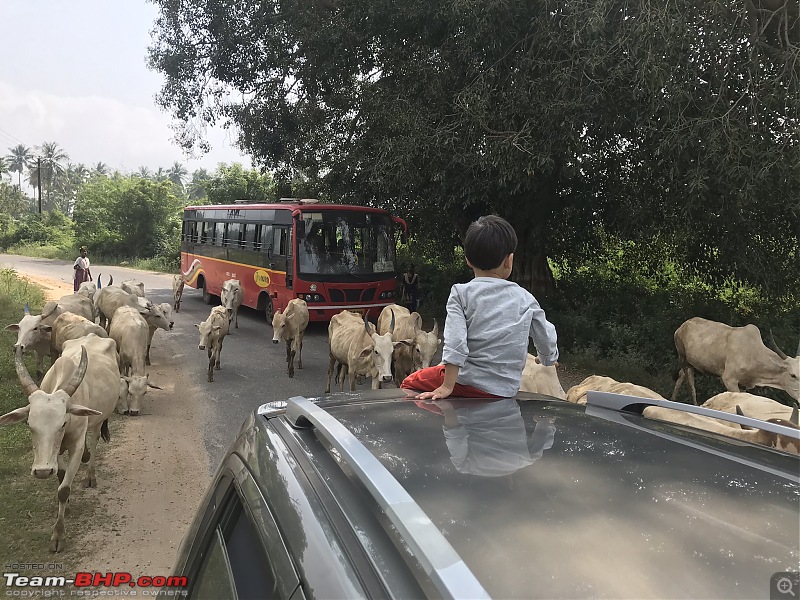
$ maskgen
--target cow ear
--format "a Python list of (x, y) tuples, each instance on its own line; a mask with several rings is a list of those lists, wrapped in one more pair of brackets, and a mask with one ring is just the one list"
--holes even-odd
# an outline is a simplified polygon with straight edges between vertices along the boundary
[(0, 425), (8, 425), (20, 422), (26, 420), (29, 413), (30, 407), (29, 405), (10, 412), (0, 417)]
[(40, 329), (47, 333), (50, 333), (52, 330), (52, 326), (48, 325), (42, 325), (41, 324)]
[(148, 387), (154, 389), (161, 390), (164, 389), (160, 387), (153, 384), (148, 381), (147, 385)]
[(374, 348), (370, 347), (365, 347), (360, 354), (360, 358), (365, 358), (369, 357), (372, 353)]
[(401, 345), (404, 346), (411, 347), (413, 344), (413, 340), (407, 339), (405, 340), (400, 340), (396, 342), (393, 342), (393, 346), (396, 348)]
[(7, 325), (4, 329), (7, 331), (19, 331), (20, 328), (18, 324), (9, 324), (11, 325)]
[(67, 413), (77, 416), (85, 416), (102, 415), (103, 413), (94, 409), (89, 408), (78, 404), (70, 404), (67, 408)]

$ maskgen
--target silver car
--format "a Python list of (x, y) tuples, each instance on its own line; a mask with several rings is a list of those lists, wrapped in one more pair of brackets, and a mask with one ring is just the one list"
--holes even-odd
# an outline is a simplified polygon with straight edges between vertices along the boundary
[[(188, 577), (188, 598), (461, 598), (764, 598), (796, 586), (800, 545), (800, 464), (799, 457), (689, 428), (647, 419), (639, 414), (645, 404), (657, 401), (590, 393), (587, 406), (529, 394), (494, 401), (457, 399), (428, 403), (415, 401), (400, 389), (266, 403), (247, 420), (216, 476), (180, 550), (174, 574)], [(719, 412), (720, 417), (735, 421), (744, 418)], [(798, 436), (785, 426), (779, 433)]]

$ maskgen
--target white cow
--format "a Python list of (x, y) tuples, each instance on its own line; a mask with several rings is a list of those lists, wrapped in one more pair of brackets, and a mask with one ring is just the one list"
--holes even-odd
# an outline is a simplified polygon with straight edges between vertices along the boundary
[(195, 327), (199, 329), (200, 335), (199, 350), (207, 349), (209, 362), (207, 378), (209, 382), (213, 382), (213, 368), (220, 369), (220, 359), (224, 338), (229, 333), (229, 323), (227, 309), (223, 306), (218, 306), (213, 308), (207, 320), (199, 324), (195, 324)]
[(90, 334), (94, 334), (102, 338), (108, 338), (107, 331), (95, 323), (81, 316), (66, 312), (58, 316), (53, 324), (51, 334), (51, 357), (54, 359), (61, 355), (63, 345), (67, 340), (76, 339)]
[(288, 304), (284, 313), (278, 308), (273, 317), (273, 343), (277, 344), (282, 338), (286, 343), (287, 365), (288, 374), (290, 378), (294, 376), (294, 358), (296, 353), (298, 357), (298, 368), (302, 369), (302, 350), (304, 333), (309, 321), (307, 303), (301, 299), (292, 299)]
[[(651, 406), (644, 409), (643, 415), (648, 418), (679, 424), (748, 442), (765, 446), (794, 454), (800, 453), (800, 444), (793, 438), (763, 430), (741, 426), (709, 417), (684, 412), (667, 408)], [(766, 421), (796, 429), (798, 429), (796, 408), (790, 420), (778, 418), (771, 418)], [(736, 411), (739, 415), (752, 417), (738, 407)]]
[[(93, 312), (91, 305), (86, 297), (72, 294), (61, 298), (58, 302), (51, 301), (46, 303), (40, 315), (31, 315), (26, 305), (23, 318), (19, 323), (6, 326), (5, 331), (17, 332), (17, 341), (13, 349), (20, 347), (24, 353), (33, 351), (36, 355), (36, 378), (40, 380), (44, 372), (44, 356), (50, 356), (52, 327), (57, 317), (66, 312), (70, 312), (92, 320)], [(51, 362), (55, 359), (51, 356)]]
[(382, 382), (392, 381), (391, 360), (394, 348), (405, 342), (392, 342), (390, 332), (383, 335), (377, 334), (366, 319), (362, 320), (359, 315), (345, 310), (333, 317), (329, 325), (329, 366), (327, 376), (326, 394), (330, 392), (332, 375), (338, 370), (337, 362), (341, 367), (339, 373), (342, 391), (344, 387), (344, 378), (349, 372), (350, 390), (354, 392), (356, 376), (361, 375), (372, 378), (372, 389), (379, 389)]
[[(160, 328), (166, 331), (171, 331), (174, 325), (174, 321), (172, 317), (172, 304), (168, 303), (162, 303), (158, 304), (152, 304), (152, 307), (147, 314), (142, 314), (148, 325), (148, 340), (145, 361), (145, 365), (151, 365), (150, 358), (150, 350), (153, 337), (156, 330)], [(148, 301), (143, 298), (137, 298), (140, 306), (147, 308)]]
[(230, 324), (235, 322), (235, 327), (238, 328), (238, 312), (243, 302), (244, 292), (238, 279), (231, 279), (224, 282), (221, 289), (221, 304), (227, 311), (230, 330)]
[(159, 311), (154, 306), (150, 301), (145, 299), (144, 303), (140, 304), (140, 297), (134, 294), (129, 293), (119, 287), (109, 285), (105, 288), (99, 289), (95, 296), (94, 300), (98, 315), (100, 325), (104, 327), (109, 331), (111, 322), (117, 309), (122, 306), (127, 306), (137, 309), (143, 316), (148, 315), (157, 315)]
[(661, 395), (645, 387), (630, 383), (624, 382), (619, 382), (611, 378), (603, 376), (593, 375), (585, 379), (579, 384), (570, 388), (566, 394), (566, 400), (573, 403), (582, 404), (587, 404), (587, 391), (599, 391), (646, 398), (659, 399), (665, 399)]
[(377, 329), (379, 334), (391, 333), (393, 342), (403, 342), (395, 348), (393, 358), (393, 369), (395, 385), (399, 387), (403, 380), (413, 372), (430, 366), (442, 340), (438, 338), (438, 324), (434, 319), (434, 326), (431, 332), (425, 332), (422, 328), (422, 317), (416, 312), (411, 313), (406, 307), (394, 304), (383, 308), (379, 317)]
[(144, 283), (139, 280), (133, 279), (128, 280), (124, 281), (120, 284), (121, 289), (129, 293), (141, 298), (145, 298), (145, 288)]
[(758, 386), (766, 386), (784, 390), (796, 400), (800, 400), (800, 357), (789, 357), (776, 347), (774, 352), (764, 345), (759, 329), (752, 324), (741, 327), (731, 327), (725, 324), (696, 317), (686, 321), (675, 331), (674, 338), (679, 360), (679, 373), (671, 399), (676, 400), (684, 380), (688, 380), (693, 403), (697, 404), (696, 392), (694, 382), (694, 371), (720, 376), (727, 391), (738, 392)]
[(522, 373), (520, 391), (534, 393), (542, 394), (561, 399), (566, 399), (566, 395), (560, 382), (558, 376), (557, 371), (555, 366), (546, 366), (536, 362), (536, 357), (528, 353), (526, 363)]
[(145, 360), (149, 330), (147, 323), (137, 309), (129, 306), (121, 306), (114, 314), (114, 318), (109, 329), (109, 336), (116, 341), (119, 351), (119, 372), (128, 384), (127, 405), (122, 406), (122, 414), (126, 412), (132, 416), (137, 416), (141, 410), (143, 398), (148, 388), (161, 389), (150, 383), (145, 368)]
[(180, 309), (180, 305), (185, 284), (185, 280), (181, 274), (173, 275), (173, 307), (176, 314)]
[[(56, 360), (42, 382), (41, 390), (32, 379), (23, 364), (21, 348), (17, 350), (15, 362), (17, 374), (28, 399), (28, 405), (10, 412), (0, 417), (0, 426), (25, 421), (30, 426), (33, 445), (33, 463), (31, 472), (34, 477), (45, 479), (57, 473), (59, 481), (58, 492), (58, 515), (51, 538), (51, 549), (55, 552), (62, 550), (65, 544), (65, 530), (64, 519), (73, 481), (82, 459), (89, 461), (89, 472), (85, 485), (96, 487), (95, 470), (96, 443), (100, 435), (109, 440), (107, 422), (116, 402), (115, 383), (118, 377), (114, 341), (91, 335), (64, 343), (63, 355)], [(64, 455), (66, 451), (69, 456), (68, 461)]]

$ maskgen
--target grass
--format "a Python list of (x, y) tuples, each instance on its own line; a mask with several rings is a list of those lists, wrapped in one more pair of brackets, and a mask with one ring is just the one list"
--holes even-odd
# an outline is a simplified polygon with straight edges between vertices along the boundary
[[(33, 457), (30, 431), (25, 423), (0, 427), (0, 537), (0, 566), (4, 566), (4, 572), (16, 572), (28, 576), (64, 576), (74, 573), (79, 564), (82, 549), (77, 546), (78, 532), (85, 527), (90, 527), (99, 506), (98, 498), (87, 497), (79, 483), (82, 471), (76, 477), (70, 502), (72, 508), (66, 518), (67, 547), (63, 553), (53, 554), (49, 548), (51, 535), (57, 512), (57, 479), (37, 480), (30, 473)], [(18, 277), (12, 269), (3, 269), (0, 273), (0, 320), (6, 324), (19, 322), (22, 307), (27, 301), (33, 314), (39, 313), (44, 300), (41, 289)], [(27, 401), (19, 385), (14, 365), (14, 355), (9, 350), (16, 341), (16, 334), (0, 329), (0, 415), (25, 405)], [(22, 570), (6, 568), (10, 563), (43, 564), (42, 568)], [(25, 361), (32, 374), (36, 364), (31, 356)], [(0, 595), (6, 594), (5, 579), (0, 581)]]

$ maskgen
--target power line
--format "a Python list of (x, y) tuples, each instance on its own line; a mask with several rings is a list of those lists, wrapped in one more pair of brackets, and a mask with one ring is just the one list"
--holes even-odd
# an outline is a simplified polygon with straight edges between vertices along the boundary
[(24, 142), (12, 134), (5, 130), (1, 128), (0, 129), (0, 133), (4, 134), (5, 136), (11, 140), (24, 145)]

